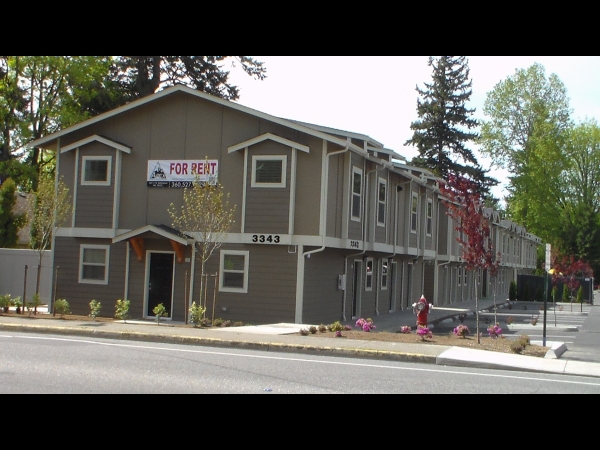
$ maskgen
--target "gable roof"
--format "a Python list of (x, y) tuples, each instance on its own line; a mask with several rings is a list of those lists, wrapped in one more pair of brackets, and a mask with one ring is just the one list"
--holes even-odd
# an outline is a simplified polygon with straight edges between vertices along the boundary
[(77, 148), (87, 144), (95, 141), (100, 142), (106, 145), (122, 151), (126, 153), (131, 153), (131, 147), (124, 145), (98, 135), (93, 135), (81, 140), (67, 146), (61, 148), (60, 152), (63, 153)]
[(367, 151), (349, 141), (321, 131), (322, 127), (315, 126), (310, 127), (295, 121), (279, 118), (257, 110), (223, 99), (183, 85), (176, 85), (164, 89), (156, 93), (147, 96), (69, 127), (33, 141), (27, 144), (27, 148), (39, 147), (55, 150), (60, 138), (73, 132), (108, 119), (138, 107), (179, 92), (207, 100), (220, 105), (270, 121), (344, 147), (348, 146), (350, 150), (365, 156), (369, 155)]

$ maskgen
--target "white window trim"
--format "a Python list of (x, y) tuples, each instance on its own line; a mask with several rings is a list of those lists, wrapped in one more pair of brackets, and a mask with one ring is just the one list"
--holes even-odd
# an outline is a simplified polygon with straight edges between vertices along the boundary
[[(248, 279), (249, 257), (249, 251), (221, 250), (220, 253), (219, 276), (219, 291), (223, 292), (248, 293)], [(243, 271), (244, 277), (243, 288), (236, 288), (223, 286), (224, 276), (224, 260), (226, 255), (244, 255), (244, 267)], [(232, 272), (243, 273), (240, 271), (229, 271)]]
[[(413, 191), (411, 192), (410, 217), (410, 232), (414, 234), (416, 234), (418, 229), (418, 209), (419, 205), (418, 198), (418, 193)], [(416, 211), (413, 211), (413, 202), (416, 198), (416, 203), (415, 207)], [(415, 217), (415, 228), (413, 228), (413, 214)]]
[[(110, 246), (108, 245), (80, 244), (79, 269), (79, 283), (84, 284), (98, 284), (107, 285), (108, 283), (109, 266), (110, 250)], [(105, 269), (105, 276), (104, 280), (99, 280), (83, 279), (83, 269), (84, 265), (83, 260), (84, 249), (100, 249), (105, 250), (105, 261), (104, 265)], [(87, 263), (90, 265), (101, 265), (99, 264)]]
[[(374, 269), (373, 258), (369, 257), (370, 258), (366, 258), (365, 267), (365, 291), (372, 291), (373, 285), (373, 275)], [(368, 272), (369, 263), (370, 263), (371, 268), (371, 272), (369, 275)], [(368, 282), (369, 278), (371, 282), (369, 287)]]
[(462, 266), (458, 266), (457, 269), (457, 279), (458, 281), (457, 286), (462, 286)]
[[(351, 201), (350, 208), (351, 220), (356, 221), (361, 221), (362, 213), (362, 206), (363, 184), (363, 172), (360, 168), (353, 166), (352, 169), (352, 174), (350, 190), (351, 192)], [(357, 194), (354, 191), (354, 178), (355, 174), (359, 174), (361, 179), (360, 188), (360, 193)], [(359, 215), (355, 216), (353, 213), (353, 201), (355, 195), (358, 195), (359, 199)]]
[[(381, 259), (380, 262), (380, 290), (385, 291), (383, 290), (387, 290), (389, 281), (389, 277), (391, 262), (387, 259)], [(387, 267), (388, 269), (384, 277), (383, 267), (383, 263), (386, 262), (387, 260)], [(385, 281), (386, 279), (385, 286), (383, 282), (383, 281), (385, 277)]]
[[(82, 166), (80, 184), (90, 186), (111, 186), (112, 168), (112, 156), (82, 156)], [(107, 181), (85, 181), (86, 163), (88, 161), (108, 161), (107, 168)]]
[[(387, 185), (387, 180), (383, 178), (379, 178), (378, 183), (376, 195), (377, 205), (378, 205), (376, 215), (377, 213), (377, 225), (384, 227), (387, 215), (387, 198), (388, 194)], [(379, 188), (383, 183), (385, 190), (385, 197), (382, 202), (379, 198)], [(384, 217), (383, 222), (379, 222), (379, 209), (383, 203)]]
[[(287, 162), (287, 155), (252, 155), (251, 187), (268, 188), (286, 188)], [(282, 162), (282, 166), (281, 183), (261, 183), (256, 181), (256, 169), (257, 161), (264, 161), (262, 160), (280, 161)]]
[(426, 221), (426, 233), (427, 237), (432, 235), (433, 223), (433, 200), (431, 199), (427, 199)]

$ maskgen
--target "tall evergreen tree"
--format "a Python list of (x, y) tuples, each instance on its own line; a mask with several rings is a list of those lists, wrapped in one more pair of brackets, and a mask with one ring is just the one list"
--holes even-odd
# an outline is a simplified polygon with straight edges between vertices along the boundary
[(472, 82), (469, 78), (468, 64), (465, 56), (442, 56), (438, 57), (429, 57), (428, 65), (432, 67), (432, 83), (425, 83), (425, 89), (415, 87), (420, 96), (417, 100), (417, 112), (419, 119), (411, 123), (411, 128), (414, 132), (412, 138), (406, 141), (405, 145), (412, 145), (417, 147), (419, 155), (410, 162), (415, 166), (425, 167), (441, 178), (447, 179), (449, 174), (467, 177), (474, 182), (482, 195), (489, 196), (490, 188), (498, 184), (498, 181), (486, 175), (488, 171), (482, 169), (472, 151), (466, 147), (468, 143), (478, 138), (478, 133), (471, 130), (477, 127), (478, 123), (472, 116), (475, 110), (467, 108), (466, 104), (472, 93)]

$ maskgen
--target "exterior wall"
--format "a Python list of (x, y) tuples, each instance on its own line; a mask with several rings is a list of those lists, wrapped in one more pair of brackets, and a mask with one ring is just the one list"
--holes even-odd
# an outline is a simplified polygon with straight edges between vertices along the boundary
[(438, 300), (434, 297), (435, 275), (435, 266), (432, 261), (432, 263), (427, 263), (423, 265), (424, 273), (424, 279), (423, 294), (430, 304), (437, 304)]
[[(348, 225), (348, 239), (359, 240), (363, 240), (363, 231), (362, 227), (365, 220), (366, 212), (364, 209), (364, 200), (365, 172), (362, 158), (358, 155), (352, 153), (350, 157), (349, 180), (350, 187), (348, 194), (350, 198), (348, 200), (350, 206), (347, 211), (348, 215), (345, 219)], [(351, 216), (352, 192), (353, 175), (352, 168), (355, 167), (362, 171), (363, 189), (361, 201), (361, 221), (352, 220)]]
[[(227, 250), (236, 250), (249, 251), (248, 284), (248, 293), (225, 292), (217, 290), (215, 298), (214, 291), (214, 279), (210, 279), (207, 290), (207, 317), (212, 318), (212, 303), (214, 298), (215, 306), (215, 317), (252, 324), (282, 323), (295, 323), (297, 253), (288, 253), (288, 246), (278, 245), (245, 245), (223, 244), (220, 249), (215, 251), (206, 264), (205, 273), (212, 274), (219, 272), (220, 251)], [(197, 260), (193, 296), (194, 300), (199, 298), (200, 265)]]
[(328, 249), (327, 250), (311, 254), (309, 258), (305, 259), (305, 263), (303, 318), (303, 323), (318, 325), (322, 323), (327, 324), (342, 320), (343, 310), (344, 291), (338, 288), (338, 275), (344, 274), (344, 250)]
[(329, 157), (328, 178), (328, 189), (326, 215), (327, 228), (326, 233), (327, 236), (345, 239), (343, 225), (348, 221), (349, 187), (349, 181), (347, 169), (345, 171), (347, 152)]
[[(115, 181), (115, 176), (116, 150), (98, 142), (93, 142), (80, 148), (80, 151), (74, 152), (78, 158), (78, 167), (74, 181), (77, 186), (76, 192), (75, 227), (106, 228), (112, 228)], [(84, 170), (83, 158), (91, 156), (107, 156), (111, 157), (110, 169), (110, 186), (90, 186), (81, 184), (82, 174)]]
[[(107, 239), (71, 238), (65, 238), (57, 237), (54, 252), (54, 268), (58, 267), (56, 281), (56, 299), (65, 299), (69, 302), (71, 313), (79, 315), (88, 315), (90, 311), (89, 302), (94, 299), (100, 302), (102, 306), (100, 315), (106, 317), (113, 317), (116, 300), (123, 298), (125, 278), (125, 243), (111, 245), (111, 241)], [(110, 245), (108, 284), (87, 284), (79, 283), (80, 244), (89, 244)]]
[[(249, 149), (246, 187), (247, 191), (245, 205), (245, 226), (244, 231), (248, 233), (272, 233), (287, 234), (289, 227), (290, 195), (292, 156), (290, 149), (285, 147), (279, 143), (271, 141), (266, 141), (254, 146)], [(253, 166), (251, 157), (263, 155), (282, 155), (287, 157), (286, 170), (286, 185), (282, 188), (251, 187)]]

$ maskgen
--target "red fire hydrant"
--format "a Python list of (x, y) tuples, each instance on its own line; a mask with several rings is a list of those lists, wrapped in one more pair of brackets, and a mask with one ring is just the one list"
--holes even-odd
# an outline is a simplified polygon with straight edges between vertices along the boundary
[(430, 311), (433, 307), (433, 305), (427, 302), (426, 298), (422, 295), (417, 303), (412, 303), (413, 311), (417, 316), (417, 323), (416, 321), (417, 326), (427, 327), (428, 321), (428, 315)]

